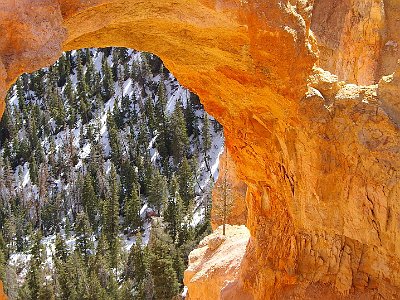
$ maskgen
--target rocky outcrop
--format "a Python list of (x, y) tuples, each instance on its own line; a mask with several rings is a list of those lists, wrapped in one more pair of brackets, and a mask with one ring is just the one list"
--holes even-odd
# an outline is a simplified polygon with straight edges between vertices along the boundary
[[(380, 59), (382, 56), (382, 43), (384, 42), (386, 33), (385, 21), (385, 7), (383, 1), (369, 0), (344, 0), (336, 1), (323, 0), (315, 2), (312, 19), (311, 28), (317, 39), (320, 51), (319, 60), (319, 65), (325, 69), (337, 74), (341, 80), (364, 85), (374, 83), (380, 74)], [(386, 2), (395, 2), (390, 0)]]
[[(400, 92), (400, 67), (398, 67), (395, 73), (391, 74), (387, 76), (383, 76), (379, 83), (378, 93), (380, 101), (382, 102), (382, 106), (385, 111), (396, 124), (400, 127), (400, 96), (399, 98)], [(399, 63), (400, 66), (400, 60)]]
[(241, 263), (246, 250), (250, 235), (248, 230), (244, 225), (240, 226), (236, 226), (226, 225), (226, 235), (222, 235), (222, 226), (218, 227), (213, 233), (202, 240), (197, 248), (190, 253), (189, 258), (189, 267), (185, 272), (185, 277), (184, 282), (190, 291), (189, 299), (193, 300), (214, 299), (219, 299), (220, 292), (225, 288), (229, 288), (238, 278)]
[[(237, 280), (224, 290), (221, 297), (232, 299), (244, 296), (254, 299), (320, 298), (321, 294), (329, 298), (395, 298), (400, 292), (400, 205), (398, 200), (400, 191), (400, 143), (396, 91), (398, 84), (396, 70), (399, 38), (398, 25), (400, 15), (397, 0), (350, 0), (332, 1), (280, 0), (146, 0), (95, 0), (91, 1), (71, 0), (5, 0), (0, 5), (0, 94), (1, 98), (19, 73), (50, 64), (64, 50), (86, 47), (125, 46), (157, 53), (181, 82), (199, 95), (206, 108), (224, 127), (227, 146), (236, 167), (236, 174), (246, 183), (247, 225), (251, 235)], [(198, 293), (202, 286), (190, 285), (189, 296)]]

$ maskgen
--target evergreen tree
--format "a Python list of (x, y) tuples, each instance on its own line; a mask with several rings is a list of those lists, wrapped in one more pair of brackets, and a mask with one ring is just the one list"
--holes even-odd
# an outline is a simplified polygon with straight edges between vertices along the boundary
[(63, 266), (63, 270), (60, 274), (59, 280), (60, 280), (61, 293), (60, 298), (63, 300), (79, 300), (83, 298), (83, 295), (87, 295), (87, 291), (89, 284), (88, 280), (87, 269), (83, 260), (81, 256), (78, 252), (73, 252), (68, 258), (66, 262)]
[(160, 130), (166, 130), (166, 116), (165, 111), (167, 103), (166, 90), (164, 79), (162, 72), (161, 71), (161, 76), (160, 81), (157, 92), (157, 101), (155, 107), (155, 113), (157, 120), (157, 124)]
[(33, 184), (37, 184), (38, 182), (38, 169), (35, 157), (36, 156), (32, 155), (30, 161), (31, 161), (30, 164), (29, 168), (30, 174), (30, 178)]
[(168, 240), (168, 236), (164, 233), (163, 233), (161, 228), (153, 229), (151, 242), (150, 245), (150, 268), (154, 284), (154, 295), (157, 300), (170, 300), (178, 294), (179, 290), (179, 283), (173, 265), (174, 260), (171, 254), (171, 250), (169, 246), (171, 244)]
[(178, 281), (182, 286), (183, 282), (183, 275), (186, 267), (185, 266), (182, 256), (182, 254), (179, 248), (178, 247), (175, 251), (173, 258), (173, 267), (176, 273), (177, 279)]
[(126, 200), (125, 205), (125, 226), (134, 229), (140, 229), (142, 225), (142, 220), (140, 216), (141, 205), (140, 196), (140, 189), (137, 183), (135, 182), (132, 189), (131, 196)]
[(132, 287), (133, 293), (130, 294), (136, 300), (142, 300), (151, 299), (150, 290), (148, 290), (148, 286), (151, 285), (151, 275), (149, 271), (149, 255), (147, 249), (142, 247), (142, 240), (139, 234), (136, 237), (136, 242), (131, 248), (128, 259), (125, 269), (124, 275), (126, 280), (130, 280), (132, 283)]
[(60, 260), (60, 261), (65, 263), (68, 257), (68, 251), (67, 246), (64, 239), (62, 238), (60, 234), (58, 234), (56, 235), (55, 246), (55, 258)]
[(77, 55), (77, 95), (79, 100), (80, 106), (80, 110), (82, 118), (83, 124), (86, 124), (89, 120), (90, 119), (91, 107), (89, 100), (89, 87), (87, 83), (83, 69), (81, 58), (81, 55)]
[(148, 98), (146, 102), (145, 103), (145, 114), (147, 117), (147, 125), (149, 129), (153, 136), (154, 136), (155, 130), (157, 129), (156, 124), (156, 120), (154, 110), (154, 105), (152, 99)]
[(106, 58), (104, 56), (102, 63), (102, 70), (103, 78), (102, 83), (103, 87), (102, 92), (103, 98), (105, 102), (109, 100), (114, 94), (114, 86), (112, 70), (111, 69)]
[(209, 121), (208, 114), (205, 112), (204, 111), (203, 120), (202, 136), (203, 142), (203, 148), (205, 157), (209, 156), (208, 155), (208, 151), (211, 149), (211, 138)]
[(42, 256), (43, 247), (41, 243), (42, 236), (40, 231), (38, 230), (35, 235), (34, 243), (30, 252), (31, 256), (30, 265), (29, 271), (27, 275), (27, 282), (30, 293), (30, 299), (35, 300), (39, 299), (42, 287), (43, 280), (42, 275), (41, 267), (43, 262), (43, 254)]
[(183, 110), (181, 104), (177, 103), (171, 119), (172, 143), (172, 151), (175, 163), (177, 164), (179, 162), (188, 154), (189, 146), (189, 139), (187, 134), (186, 123), (183, 113)]
[(87, 215), (89, 219), (89, 221), (92, 227), (95, 228), (96, 221), (96, 217), (98, 212), (98, 206), (99, 200), (95, 192), (93, 185), (93, 181), (92, 177), (89, 173), (85, 175), (85, 177), (83, 186), (82, 197), (82, 203), (84, 211)]
[(87, 86), (88, 86), (90, 93), (90, 95), (93, 95), (95, 91), (93, 90), (96, 85), (95, 70), (95, 68), (91, 54), (90, 49), (87, 48), (86, 51), (86, 64), (85, 81)]
[(68, 76), (66, 80), (66, 84), (63, 91), (63, 95), (65, 99), (69, 102), (69, 121), (70, 127), (74, 125), (76, 121), (76, 112), (78, 109), (77, 103), (75, 99), (75, 96), (71, 78)]
[(3, 283), (5, 281), (6, 277), (6, 270), (7, 262), (4, 250), (5, 250), (4, 248), (0, 248), (0, 279)]
[(42, 69), (43, 70), (39, 70), (33, 73), (32, 80), (33, 89), (35, 93), (35, 94), (38, 98), (42, 98), (44, 94), (45, 87), (44, 86), (44, 82), (43, 78), (45, 74), (44, 70)]
[(18, 106), (20, 111), (23, 112), (25, 107), (25, 93), (23, 87), (22, 79), (20, 78), (19, 78), (16, 83), (16, 91), (18, 102)]
[(195, 138), (198, 134), (198, 130), (196, 124), (196, 120), (195, 109), (194, 104), (190, 96), (187, 101), (187, 103), (185, 111), (185, 115), (187, 131), (188, 136), (195, 135)]
[(194, 183), (193, 169), (190, 165), (188, 160), (184, 157), (180, 165), (178, 170), (179, 188), (179, 192), (183, 200), (184, 204), (186, 208), (193, 202), (194, 198), (194, 194), (195, 190), (194, 187), (195, 181)]
[[(9, 102), (6, 102), (6, 106), (5, 111), (2, 118), (0, 122), (0, 142), (2, 147), (5, 147), (8, 143), (8, 142), (15, 134), (15, 129), (13, 121), (13, 117), (11, 115), (11, 110)], [(5, 150), (5, 156), (9, 156)]]
[(90, 255), (93, 250), (93, 243), (91, 239), (92, 239), (93, 232), (92, 232), (88, 217), (86, 213), (82, 212), (77, 215), (75, 229), (77, 240), (76, 245), (76, 249), (84, 258), (87, 263), (88, 260)]
[(120, 189), (115, 168), (112, 164), (110, 174), (110, 191), (108, 199), (106, 199), (104, 211), (104, 219), (103, 229), (109, 245), (112, 265), (112, 267), (117, 268), (118, 248), (118, 242), (119, 220), (119, 193)]
[(65, 54), (63, 53), (61, 57), (59, 59), (57, 63), (59, 80), (58, 81), (58, 86), (60, 87), (64, 86), (66, 82), (67, 76), (69, 76), (69, 70), (67, 70), (67, 59)]
[(109, 116), (107, 119), (107, 128), (109, 136), (109, 140), (111, 149), (111, 157), (114, 164), (119, 167), (120, 166), (121, 152), (119, 140), (118, 135), (118, 129), (116, 125), (115, 120), (114, 118)]
[(176, 191), (174, 197), (169, 199), (167, 207), (164, 218), (167, 223), (167, 230), (174, 242), (177, 240), (180, 233), (183, 220), (183, 203), (178, 191)]
[(166, 176), (161, 175), (157, 168), (155, 169), (148, 188), (149, 193), (148, 194), (148, 204), (152, 207), (160, 214), (161, 210), (161, 208), (167, 204), (168, 198), (168, 190), (167, 181), (165, 177)]
[(121, 183), (123, 187), (121, 193), (122, 198), (126, 198), (130, 196), (134, 187), (135, 184), (138, 184), (138, 176), (136, 168), (132, 165), (132, 161), (134, 161), (134, 159), (130, 159), (128, 156), (127, 159), (126, 157), (121, 165), (120, 177), (121, 175)]

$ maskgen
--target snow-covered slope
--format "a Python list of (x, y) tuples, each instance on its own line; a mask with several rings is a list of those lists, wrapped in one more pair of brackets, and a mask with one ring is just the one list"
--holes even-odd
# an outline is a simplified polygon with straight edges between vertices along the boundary
[[(65, 96), (68, 83), (58, 84), (56, 91), (65, 114), (66, 123), (62, 124), (48, 111), (53, 109), (56, 102), (47, 99), (52, 96), (45, 92), (44, 96), (29, 88), (37, 75), (27, 75), (19, 81), (23, 87), (14, 86), (10, 91), (8, 99), (8, 116), (19, 122), (11, 125), (19, 131), (13, 136), (1, 137), (0, 197), (3, 204), (3, 211), (7, 212), (8, 199), (19, 198), (32, 221), (31, 227), (41, 226), (45, 235), (42, 241), (46, 248), (46, 263), (48, 268), (52, 268), (56, 231), (62, 235), (70, 251), (75, 248), (76, 238), (73, 228), (76, 212), (81, 209), (77, 194), (79, 182), (83, 180), (95, 158), (95, 147), (101, 148), (102, 173), (107, 180), (113, 161), (108, 120), (126, 109), (128, 103), (129, 117), (124, 116), (117, 137), (121, 147), (120, 156), (129, 158), (123, 162), (128, 164), (133, 151), (132, 143), (137, 143), (140, 135), (140, 125), (144, 122), (149, 126), (149, 116), (145, 115), (148, 101), (155, 107), (159, 100), (158, 90), (161, 83), (165, 86), (166, 105), (163, 112), (171, 119), (177, 105), (182, 105), (185, 115), (189, 110), (188, 106), (194, 109), (193, 134), (188, 137), (190, 142), (188, 157), (193, 160), (195, 183), (195, 195), (191, 213), (187, 214), (188, 223), (194, 226), (204, 221), (212, 187), (218, 175), (218, 158), (223, 150), (223, 133), (219, 125), (205, 113), (197, 98), (178, 83), (174, 76), (162, 67), (157, 70), (157, 64), (161, 64), (159, 60), (150, 54), (128, 50), (123, 55), (127, 57), (121, 65), (112, 55), (106, 56), (106, 51), (91, 49), (86, 54), (90, 53), (98, 83), (105, 81), (104, 60), (120, 79), (113, 83), (114, 95), (104, 102), (100, 100), (101, 92), (88, 98), (90, 117), (85, 121), (82, 115), (72, 109), (73, 101)], [(156, 129), (147, 127), (147, 145), (136, 148), (143, 149), (135, 160), (145, 160), (148, 156), (154, 168), (163, 172), (159, 146), (161, 135)], [(12, 251), (8, 262), (19, 269), (18, 278), (23, 281), (30, 257), (30, 236), (24, 239), (28, 246), (21, 251)], [(58, 214), (59, 224), (48, 226), (37, 220), (37, 215), (47, 208), (47, 201), (60, 200), (63, 211)], [(32, 146), (31, 120), (27, 110), (39, 107), (42, 123), (37, 123), (38, 146), (26, 155), (20, 153), (24, 142)], [(78, 56), (85, 53), (74, 51), (64, 58), (72, 65), (70, 77), (74, 98), (79, 99)], [(135, 235), (123, 229), (123, 216), (120, 220), (121, 230), (119, 236), (127, 252), (135, 241)], [(211, 138), (211, 149), (204, 149), (204, 117), (210, 119), (209, 133)], [(60, 68), (60, 62), (51, 69), (46, 69), (40, 78), (44, 86), (48, 86), (55, 68)], [(151, 226), (149, 220), (145, 220), (142, 233), (143, 244), (148, 244)], [(141, 214), (144, 219), (148, 208), (147, 195), (143, 193)], [(179, 164), (170, 157), (168, 163), (175, 174), (179, 168)], [(43, 160), (34, 166), (32, 157), (36, 157), (37, 152), (42, 150)], [(83, 75), (87, 72), (89, 64), (87, 57), (82, 66)], [(75, 122), (70, 121), (72, 113), (78, 113)], [(9, 172), (13, 172), (12, 182), (7, 183)], [(12, 121), (3, 121), (3, 126), (9, 127)], [(117, 170), (118, 180), (122, 182), (122, 174)], [(56, 161), (56, 167), (48, 166), (52, 160)], [(131, 162), (137, 173), (138, 166), (135, 162)], [(66, 234), (66, 226), (71, 226), (70, 233)], [(92, 238), (96, 245), (97, 238), (95, 233)], [(21, 108), (21, 98), (26, 100)], [(95, 190), (101, 189), (95, 185)]]

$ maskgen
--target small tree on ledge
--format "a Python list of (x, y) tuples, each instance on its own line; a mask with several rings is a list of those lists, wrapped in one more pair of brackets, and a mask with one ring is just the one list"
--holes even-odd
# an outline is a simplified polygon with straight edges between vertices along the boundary
[(223, 231), (223, 235), (226, 235), (226, 228), (227, 220), (228, 216), (232, 209), (233, 205), (232, 190), (232, 186), (228, 179), (228, 158), (226, 146), (224, 152), (225, 159), (223, 173), (219, 175), (222, 176), (222, 182), (217, 185), (218, 188), (221, 192), (222, 203), (213, 203), (215, 215), (222, 219)]

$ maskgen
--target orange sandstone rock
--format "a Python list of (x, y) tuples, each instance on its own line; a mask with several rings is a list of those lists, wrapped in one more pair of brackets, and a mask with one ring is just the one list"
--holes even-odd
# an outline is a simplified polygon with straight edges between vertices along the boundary
[(392, 74), (387, 76), (383, 76), (379, 83), (379, 87), (378, 92), (379, 98), (382, 102), (382, 105), (386, 112), (395, 123), (400, 127), (400, 96), (399, 98), (400, 92), (400, 60), (399, 62), (399, 66), (396, 71), (396, 72)]
[[(221, 297), (227, 299), (317, 299), (323, 296), (332, 299), (346, 297), (350, 299), (397, 298), (400, 294), (400, 137), (397, 116), (398, 79), (396, 73), (379, 81), (382, 75), (391, 75), (397, 68), (400, 12), (398, 0), (344, 0), (338, 1), (274, 0), (39, 0), (5, 0), (0, 3), (0, 97), (4, 98), (6, 90), (20, 73), (31, 71), (54, 61), (61, 51), (85, 47), (124, 46), (153, 52), (161, 57), (180, 82), (198, 94), (206, 109), (224, 126), (227, 147), (236, 167), (235, 173), (249, 187), (246, 194), (247, 224), (251, 236), (237, 276), (221, 292)], [(189, 295), (201, 294), (214, 285), (213, 296), (218, 297), (218, 289), (223, 287), (218, 280), (206, 286), (200, 281), (189, 284)]]
[(247, 218), (247, 209), (245, 200), (247, 188), (246, 184), (238, 178), (236, 171), (235, 163), (228, 151), (224, 151), (220, 156), (219, 171), (219, 176), (212, 193), (213, 199), (212, 205), (211, 220), (212, 228), (215, 230), (219, 225), (223, 224), (224, 193), (224, 185), (226, 185), (227, 191), (227, 203), (229, 204), (229, 208), (227, 211), (227, 218), (226, 220), (227, 224), (236, 225), (245, 225)]
[(189, 258), (189, 267), (185, 272), (184, 284), (188, 287), (189, 291), (188, 299), (193, 300), (199, 300), (208, 299), (206, 300), (220, 299), (221, 290), (225, 287), (229, 286), (233, 281), (238, 279), (239, 271), (249, 238), (249, 230), (244, 226), (235, 226), (227, 225), (226, 230), (226, 235), (222, 236), (222, 226), (218, 227), (213, 233), (202, 240), (197, 248), (190, 253)]

